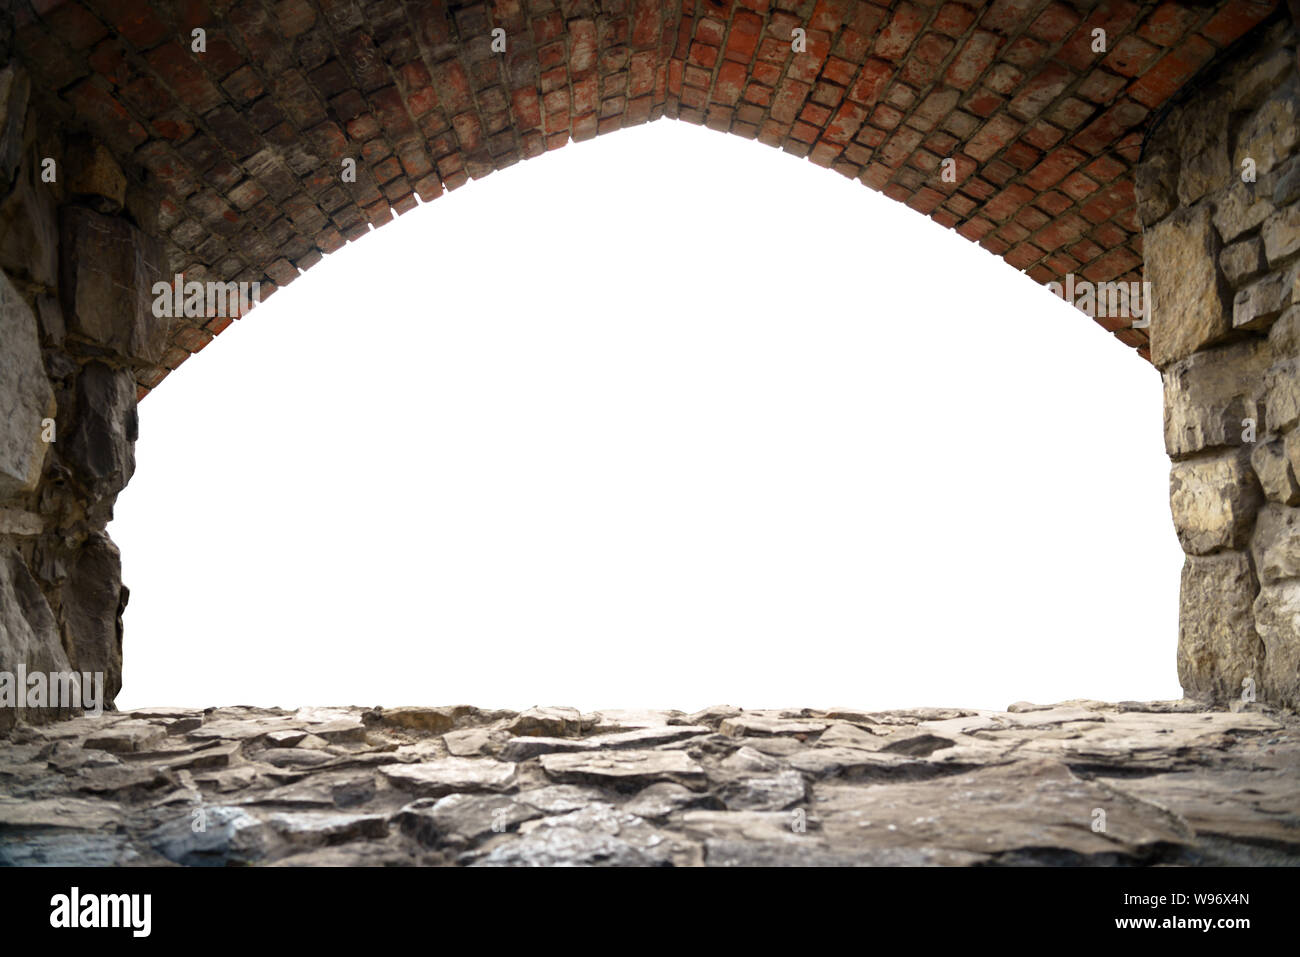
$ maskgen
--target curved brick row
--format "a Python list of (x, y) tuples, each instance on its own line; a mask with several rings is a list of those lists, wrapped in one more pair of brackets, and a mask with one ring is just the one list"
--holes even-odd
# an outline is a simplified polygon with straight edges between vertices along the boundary
[[(1272, 1), (1174, 2), (999, 0), (991, 2), (812, 0), (508, 0), (468, 4), (391, 0), (19, 0), (13, 13), (17, 51), (48, 101), (52, 124), (89, 132), (109, 148), (144, 201), (130, 207), (143, 228), (165, 237), (170, 271), (194, 278), (261, 282), (263, 298), (341, 246), (443, 192), (561, 145), (668, 116), (754, 139), (856, 179), (949, 227), (1046, 284), (1072, 274), (1093, 282), (1140, 279), (1142, 254), (1132, 175), (1145, 134), (1166, 102), (1214, 57), (1275, 10)], [(142, 395), (230, 324), (228, 317), (176, 321), (161, 365), (137, 373)], [(1149, 360), (1147, 334), (1128, 319), (1097, 320)], [(356, 160), (356, 182), (342, 181), (343, 160)], [(204, 50), (195, 52), (194, 30), (202, 30)], [(1093, 51), (1102, 30), (1105, 52)]]

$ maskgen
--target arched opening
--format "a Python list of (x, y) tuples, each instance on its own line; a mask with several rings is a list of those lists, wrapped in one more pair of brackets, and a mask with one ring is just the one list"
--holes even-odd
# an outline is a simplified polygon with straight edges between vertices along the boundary
[[(105, 524), (134, 467), (136, 403), (234, 322), (204, 314), (163, 322), (149, 309), (151, 280), (259, 283), (267, 296), (372, 229), (487, 174), (603, 134), (670, 117), (760, 142), (882, 192), (1006, 261), (1038, 282), (1139, 283), (1145, 252), (1160, 323), (1098, 311), (1097, 323), (1163, 372), (1174, 522), (1187, 559), (1180, 588), (1179, 677), (1188, 695), (1224, 704), (1261, 673), (1268, 700), (1294, 700), (1294, 586), (1286, 563), (1256, 576), (1252, 549), (1284, 548), (1293, 489), (1290, 343), (1282, 315), (1291, 241), (1289, 158), (1292, 28), (1275, 3), (1167, 5), (1157, 8), (998, 3), (986, 7), (811, 3), (787, 11), (756, 0), (713, 7), (654, 3), (512, 6), (241, 4), (218, 11), (60, 1), (2, 18), (5, 228), (0, 247), (25, 375), (6, 401), (23, 412), (12, 429), (4, 538), (16, 590), (42, 597), (18, 630), (54, 657), (102, 665), (116, 689), (126, 594)], [(1235, 182), (1236, 155), (1251, 154), (1253, 182)], [(1197, 128), (1194, 141), (1174, 135), (1180, 121)], [(801, 236), (793, 256), (816, 248)]]
[[(1164, 507), (1168, 464), (1149, 438), (1160, 426), (1159, 382), (1105, 333), (1023, 275), (900, 205), (787, 157), (685, 125), (657, 124), (529, 163), (448, 197), (337, 253), (220, 338), (184, 376), (142, 406), (143, 429), (154, 437), (113, 525), (134, 591), (126, 619), (133, 647), (123, 700), (286, 703), (463, 699), (516, 710), (534, 703), (696, 708), (725, 699), (752, 708), (867, 700), (884, 707), (933, 702), (995, 708), (1017, 699), (1150, 698), (1171, 694), (1178, 560)], [(184, 642), (175, 640), (176, 617), (201, 608)]]

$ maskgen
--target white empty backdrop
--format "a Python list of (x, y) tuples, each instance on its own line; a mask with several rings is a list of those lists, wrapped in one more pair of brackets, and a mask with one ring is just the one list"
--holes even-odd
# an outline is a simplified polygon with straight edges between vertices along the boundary
[(997, 708), (1019, 699), (1176, 697), (1177, 588), (1181, 557), (1169, 516), (1158, 374), (1092, 322), (986, 251), (857, 183), (760, 145), (669, 120), (563, 149), (470, 184), (338, 251), (227, 331), (142, 403), (137, 470), (112, 523), (129, 588), (122, 705), (470, 704), (696, 708), (723, 702), (750, 707), (958, 705)]

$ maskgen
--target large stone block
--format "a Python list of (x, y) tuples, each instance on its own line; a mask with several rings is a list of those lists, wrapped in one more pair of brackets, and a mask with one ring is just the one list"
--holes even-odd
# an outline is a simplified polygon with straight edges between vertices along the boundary
[(48, 447), (42, 436), (42, 420), (55, 414), (55, 399), (42, 362), (36, 316), (7, 277), (0, 273), (0, 500), (34, 490), (40, 477)]
[(1220, 85), (1201, 88), (1200, 95), (1183, 108), (1178, 119), (1180, 166), (1178, 182), (1178, 198), (1181, 205), (1190, 206), (1206, 194), (1219, 189), (1230, 179), (1231, 171), (1227, 128), (1222, 119), (1231, 101), (1230, 92)]
[(170, 319), (154, 316), (152, 286), (162, 275), (162, 252), (160, 244), (145, 235), (124, 218), (105, 216), (83, 207), (68, 206), (61, 210), (61, 258), (60, 289), (65, 322), (70, 337), (79, 336), (125, 359), (146, 364), (158, 364), (165, 349)]
[(1177, 459), (1214, 447), (1243, 445), (1244, 420), (1254, 420), (1257, 431), (1262, 430), (1261, 414), (1265, 375), (1270, 363), (1269, 348), (1261, 341), (1248, 341), (1197, 353), (1166, 368), (1163, 374), (1164, 396), (1164, 431), (1167, 454)]
[[(1279, 357), (1300, 357), (1300, 304), (1285, 310), (1269, 329), (1269, 344), (1274, 354)], [(1294, 289), (1292, 295), (1293, 300), (1298, 298)]]
[(1272, 365), (1265, 376), (1265, 415), (1269, 429), (1276, 431), (1285, 431), (1300, 422), (1300, 359), (1290, 358)]
[(1274, 265), (1300, 251), (1300, 202), (1283, 209), (1276, 211), (1265, 220), (1261, 232), (1266, 259), (1270, 265)]
[(1172, 148), (1150, 152), (1135, 169), (1135, 187), (1138, 215), (1143, 226), (1150, 226), (1162, 219), (1174, 209), (1177, 203), (1177, 184), (1179, 165), (1177, 153)]
[(1153, 362), (1162, 369), (1220, 340), (1231, 331), (1231, 310), (1229, 290), (1217, 267), (1219, 244), (1209, 210), (1203, 206), (1173, 214), (1144, 233), (1145, 275), (1150, 282), (1154, 304), (1150, 328)]
[(106, 147), (97, 140), (87, 136), (78, 136), (70, 141), (65, 162), (68, 173), (68, 191), (72, 195), (86, 201), (103, 213), (116, 213), (124, 207), (127, 181), (118, 164)]
[(38, 156), (29, 152), (26, 162), (19, 167), (12, 191), (0, 201), (0, 267), (14, 277), (26, 278), (42, 285), (53, 287), (57, 280), (58, 252), (58, 232), (55, 199), (48, 185), (39, 182)]
[[(54, 617), (40, 589), (17, 551), (11, 547), (0, 547), (0, 672), (16, 673), (20, 664), (29, 672), (64, 673), (69, 670), (69, 663), (61, 642)], [(0, 732), (12, 726), (16, 717), (14, 709), (0, 706)], [(28, 719), (40, 719), (40, 714), (26, 713)]]
[(1232, 84), (1234, 98), (1232, 108), (1234, 112), (1255, 111), (1271, 96), (1275, 93), (1294, 69), (1296, 57), (1291, 49), (1283, 47), (1274, 50), (1258, 59), (1240, 73)]
[(1300, 200), (1300, 155), (1288, 161), (1277, 169), (1272, 176), (1273, 185), (1272, 202), (1275, 207), (1282, 208)]
[(1258, 443), (1251, 455), (1251, 464), (1258, 478), (1266, 499), (1272, 502), (1288, 505), (1300, 504), (1300, 489), (1288, 457), (1282, 440), (1275, 440)]
[(1254, 282), (1237, 292), (1234, 298), (1232, 324), (1235, 329), (1258, 331), (1266, 330), (1279, 315), (1289, 300), (1291, 289), (1288, 275), (1280, 271), (1276, 271)]
[(1248, 540), (1261, 499), (1261, 492), (1249, 461), (1250, 451), (1243, 449), (1215, 457), (1175, 463), (1171, 469), (1170, 492), (1171, 509), (1177, 534), (1185, 552), (1194, 555), (1206, 555), (1219, 550), (1244, 547)]
[[(1238, 133), (1234, 157), (1238, 163), (1247, 158), (1254, 159), (1258, 173), (1262, 174), (1271, 170), (1295, 151), (1300, 128), (1297, 122), (1297, 103), (1300, 99), (1300, 87), (1292, 74), (1241, 126)], [(1219, 116), (1220, 126), (1226, 126)]]
[(1300, 710), (1300, 580), (1290, 579), (1276, 584), (1264, 586), (1255, 601), (1253, 610), (1257, 631), (1264, 647), (1262, 690), (1264, 701)]
[(1276, 211), (1269, 194), (1262, 183), (1244, 183), (1235, 177), (1226, 193), (1216, 197), (1213, 221), (1224, 242), (1232, 242), (1245, 233), (1257, 227)]
[(129, 593), (122, 584), (120, 554), (113, 542), (102, 532), (91, 536), (72, 563), (61, 593), (61, 606), (66, 632), (66, 645), (72, 666), (77, 671), (104, 674), (103, 690), (106, 702), (111, 702), (121, 688), (122, 650), (122, 615)]
[(128, 370), (115, 370), (101, 363), (91, 362), (84, 367), (77, 379), (75, 423), (61, 454), (90, 495), (98, 500), (111, 499), (126, 486), (135, 470), (134, 443), (138, 434), (136, 387), (133, 375)]
[(25, 121), (30, 93), (30, 81), (25, 71), (15, 63), (8, 63), (0, 72), (0, 193), (6, 191), (13, 182), (22, 154)]
[(1180, 621), (1177, 666), (1180, 682), (1188, 698), (1223, 703), (1240, 697), (1243, 679), (1260, 680), (1265, 648), (1255, 628), (1253, 604), (1258, 590), (1248, 557), (1238, 551), (1206, 557), (1188, 556), (1183, 569), (1180, 594)]
[(1272, 584), (1284, 579), (1300, 578), (1300, 509), (1274, 504), (1269, 504), (1260, 510), (1257, 523), (1251, 538), (1251, 550), (1256, 572), (1262, 584)]
[(1228, 282), (1235, 287), (1261, 274), (1266, 266), (1262, 240), (1258, 237), (1253, 237), (1232, 244), (1224, 248), (1220, 255), (1220, 266)]

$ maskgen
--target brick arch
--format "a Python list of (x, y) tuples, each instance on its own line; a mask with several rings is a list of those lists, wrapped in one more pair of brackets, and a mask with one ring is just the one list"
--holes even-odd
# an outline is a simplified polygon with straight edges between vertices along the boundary
[[(1141, 279), (1142, 252), (1133, 177), (1145, 133), (1160, 110), (1197, 71), (1275, 10), (1272, 0), (1155, 3), (1124, 0), (969, 0), (494, 0), (476, 3), (376, 0), (19, 0), (14, 17), (15, 47), (62, 131), (85, 131), (107, 147), (128, 180), (126, 211), (164, 244), (167, 276), (260, 282), (263, 299), (345, 244), (453, 188), (566, 144), (668, 116), (743, 136), (860, 181), (963, 235), (1045, 284), (1071, 273), (1094, 282)], [(175, 321), (161, 362), (136, 371), (141, 397), (231, 323), (226, 316)], [(1097, 320), (1150, 360), (1146, 331), (1114, 318)], [(357, 160), (356, 183), (340, 181), (344, 158)], [(206, 51), (190, 49), (194, 29), (205, 30)], [(1106, 53), (1091, 50), (1096, 29), (1106, 31)], [(504, 29), (505, 52), (493, 51), (492, 33)], [(956, 160), (952, 183), (939, 174), (947, 158)], [(791, 49), (795, 29), (804, 30), (805, 50)]]

